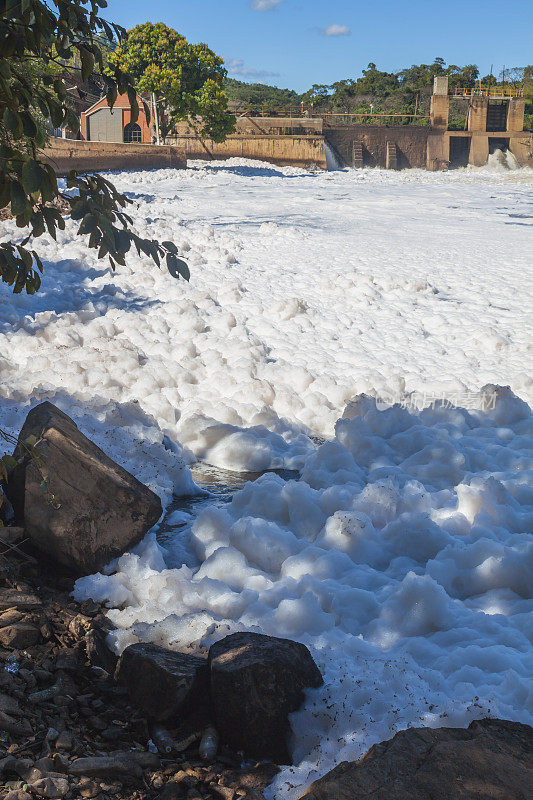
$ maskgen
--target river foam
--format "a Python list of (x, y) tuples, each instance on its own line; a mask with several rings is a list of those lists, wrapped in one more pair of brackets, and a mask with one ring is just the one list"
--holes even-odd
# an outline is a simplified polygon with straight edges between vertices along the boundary
[[(42, 238), (45, 266), (43, 289), (33, 298), (0, 291), (1, 424), (16, 434), (30, 405), (47, 398), (62, 407), (97, 444), (155, 490), (172, 511), (165, 523), (165, 551), (153, 534), (102, 574), (78, 581), (77, 596), (104, 599), (119, 630), (114, 639), (118, 649), (140, 638), (187, 650), (202, 649), (232, 630), (253, 629), (301, 640), (309, 646), (327, 679), (293, 718), (295, 767), (283, 771), (271, 789), (271, 797), (292, 798), (309, 779), (407, 725), (463, 724), (488, 713), (531, 723), (531, 588), (532, 582), (531, 407), (532, 402), (530, 292), (531, 170), (504, 170), (497, 165), (438, 174), (416, 171), (347, 170), (321, 174), (236, 160), (218, 164), (192, 164), (190, 169), (117, 174), (112, 179), (138, 203), (133, 214), (138, 233), (174, 241), (191, 263), (192, 283), (177, 282), (146, 259), (133, 257), (114, 275), (89, 252), (69, 221), (57, 241)], [(189, 468), (197, 458), (226, 471), (295, 470), (301, 478), (269, 472), (243, 486), (228, 502), (177, 513), (178, 498), (197, 491)], [(2, 237), (21, 235), (12, 222), (2, 222)]]

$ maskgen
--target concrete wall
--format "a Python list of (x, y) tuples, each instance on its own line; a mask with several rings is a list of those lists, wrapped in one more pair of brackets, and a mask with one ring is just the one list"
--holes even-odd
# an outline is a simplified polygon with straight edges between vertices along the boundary
[(58, 175), (64, 175), (70, 170), (74, 169), (80, 171), (137, 170), (169, 167), (178, 168), (186, 168), (186, 157), (184, 151), (172, 146), (158, 146), (147, 144), (133, 144), (94, 142), (53, 138), (44, 152), (45, 159), (52, 165)]
[[(241, 116), (236, 119), (236, 129), (233, 136), (270, 135), (321, 135), (323, 130), (323, 118), (291, 117), (255, 117)], [(187, 121), (182, 121), (175, 124), (174, 134), (178, 136), (184, 135), (196, 135), (195, 128)]]
[(172, 143), (190, 159), (217, 160), (235, 157), (255, 159), (283, 166), (303, 166), (316, 165), (323, 169), (327, 169), (324, 140), (322, 136), (312, 135), (289, 136), (285, 135), (266, 135), (257, 133), (252, 135), (233, 135), (229, 137), (222, 143), (215, 143), (211, 140), (202, 140), (194, 134), (185, 134), (171, 137)]
[(387, 153), (387, 141), (396, 145), (397, 159), (397, 165), (399, 169), (416, 167), (421, 168), (426, 168), (427, 156), (427, 144), (431, 129), (415, 126), (398, 126), (394, 127), (371, 125), (352, 125), (328, 129), (324, 132), (328, 142), (336, 151), (346, 165), (351, 166), (352, 164), (354, 142), (361, 142), (363, 149), (363, 166), (377, 166), (386, 167)]

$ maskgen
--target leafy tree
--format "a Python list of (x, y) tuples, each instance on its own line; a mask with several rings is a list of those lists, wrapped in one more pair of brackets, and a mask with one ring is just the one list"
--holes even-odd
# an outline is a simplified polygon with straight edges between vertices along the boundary
[(170, 120), (160, 111), (162, 130), (168, 129), (174, 120), (190, 118), (197, 119), (201, 127), (199, 131), (201, 135), (208, 136), (218, 143), (222, 141), (235, 129), (235, 118), (227, 110), (228, 98), (224, 91), (224, 83), (227, 73), (223, 65), (223, 60), (204, 44), (190, 44), (181, 34), (162, 23), (154, 24), (147, 22), (133, 28), (128, 35), (108, 57), (108, 66), (128, 72), (140, 92), (154, 93), (158, 99), (163, 100), (170, 113)]
[(303, 96), (303, 101), (307, 103), (323, 103), (324, 101), (328, 101), (332, 93), (332, 87), (327, 85), (315, 84)]
[(475, 65), (467, 65), (463, 67), (460, 67), (456, 65), (450, 65), (446, 70), (444, 74), (448, 75), (449, 79), (449, 86), (453, 88), (457, 87), (470, 88), (474, 87), (476, 82), (479, 77), (479, 68)]
[(358, 82), (351, 79), (344, 80), (338, 81), (331, 85), (332, 93), (331, 98), (336, 108), (349, 108), (352, 100), (358, 94), (363, 94), (365, 93), (358, 90)]
[[(99, 175), (70, 172), (66, 181), (67, 191), (60, 191), (53, 168), (44, 160), (42, 149), (46, 139), (42, 121), (49, 119), (55, 128), (67, 123), (72, 130), (79, 130), (79, 120), (69, 107), (63, 78), (75, 54), (79, 60), (81, 76), (85, 80), (97, 65), (102, 66), (102, 52), (94, 36), (101, 32), (110, 40), (123, 35), (123, 30), (99, 17), (99, 11), (107, 5), (103, 0), (0, 0), (0, 209), (9, 205), (18, 227), (25, 230), (25, 236), (19, 244), (9, 242), (0, 244), (0, 277), (17, 292), (38, 290), (43, 266), (37, 252), (27, 246), (47, 231), (55, 239), (57, 231), (65, 228), (65, 222), (58, 208), (50, 204), (60, 197), (69, 205), (72, 219), (80, 221), (78, 234), (88, 234), (88, 246), (97, 249), (99, 259), (108, 256), (111, 266), (125, 263), (125, 257), (132, 247), (150, 257), (158, 264), (165, 257), (169, 271), (175, 276), (190, 277), (187, 265), (179, 258), (176, 246), (171, 242), (161, 243), (141, 238), (131, 229), (132, 219), (124, 211), (130, 199), (118, 193), (111, 183)], [(108, 102), (113, 105), (118, 91), (129, 93), (134, 109), (133, 116), (138, 114), (136, 94), (127, 76), (117, 69), (114, 75), (106, 77)], [(60, 75), (54, 74), (53, 65), (60, 67)]]
[(375, 63), (370, 62), (366, 70), (362, 69), (362, 77), (357, 80), (354, 85), (354, 89), (357, 94), (374, 95), (378, 97), (382, 97), (388, 95), (399, 87), (398, 77), (394, 74), (385, 72), (378, 70)]
[(490, 74), (487, 75), (481, 78), (482, 87), (483, 86), (487, 87), (494, 86), (497, 84), (497, 79), (494, 75)]
[(300, 105), (303, 100), (309, 105), (310, 100), (292, 90), (258, 83), (249, 84), (232, 78), (225, 78), (225, 90), (230, 101), (237, 107), (241, 107), (251, 110), (287, 109)]

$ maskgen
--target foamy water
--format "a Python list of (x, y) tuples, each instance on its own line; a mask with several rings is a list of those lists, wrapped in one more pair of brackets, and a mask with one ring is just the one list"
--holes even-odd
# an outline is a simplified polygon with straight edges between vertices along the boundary
[[(1, 290), (2, 425), (17, 432), (30, 404), (48, 397), (66, 410), (99, 445), (162, 495), (165, 503), (195, 490), (189, 466), (197, 457), (219, 469), (240, 471), (297, 470), (301, 479), (269, 473), (241, 488), (228, 503), (174, 510), (165, 523), (166, 553), (152, 535), (105, 574), (78, 581), (77, 596), (108, 601), (118, 649), (139, 638), (179, 649), (203, 649), (230, 631), (250, 629), (297, 639), (308, 645), (327, 679), (293, 719), (295, 767), (282, 771), (269, 796), (292, 799), (310, 779), (408, 725), (463, 725), (487, 713), (532, 723), (531, 592), (533, 569), (531, 473), (531, 282), (532, 171), (504, 169), (500, 163), (446, 173), (351, 170), (320, 174), (236, 160), (216, 165), (195, 163), (190, 170), (121, 173), (113, 179), (140, 204), (133, 214), (139, 234), (173, 240), (190, 260), (192, 283), (178, 283), (145, 259), (134, 257), (114, 275), (88, 253), (69, 222), (57, 243), (44, 238), (45, 278), (42, 291), (31, 299)], [(16, 230), (12, 223), (1, 223), (6, 235)], [(487, 383), (511, 388), (482, 390)]]
[(514, 155), (510, 150), (504, 150), (498, 149), (489, 155), (486, 165), (488, 169), (493, 171), (510, 170), (514, 171), (521, 170), (521, 167), (518, 161)]

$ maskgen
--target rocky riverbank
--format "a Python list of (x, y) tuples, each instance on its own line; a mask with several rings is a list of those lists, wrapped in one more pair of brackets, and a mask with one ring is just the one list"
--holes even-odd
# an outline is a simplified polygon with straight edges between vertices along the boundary
[(51, 577), (49, 566), (22, 552), (8, 551), (4, 544), (0, 564), (0, 798), (10, 800), (80, 798), (149, 800), (160, 796), (165, 800), (212, 798), (259, 800), (278, 767), (251, 761), (243, 765), (240, 755), (222, 750), (208, 762), (201, 759), (198, 750), (203, 727), (195, 727), (195, 719), (170, 727), (171, 745), (161, 737), (161, 730), (130, 702), (127, 689), (116, 683), (111, 674), (98, 665), (107, 658), (109, 670), (115, 659), (104, 643), (109, 624), (101, 608), (90, 601), (79, 605), (70, 598), (71, 581), (66, 577)]
[(71, 599), (75, 576), (99, 569), (140, 540), (160, 517), (162, 510), (159, 498), (87, 439), (68, 416), (48, 402), (29, 412), (16, 446), (4, 486), (2, 510), (9, 524), (0, 530), (0, 723), (3, 741), (0, 747), (0, 776), (3, 781), (3, 796), (13, 800), (76, 798), (161, 798), (167, 800), (210, 798), (260, 798), (278, 769), (276, 764), (288, 762), (289, 715), (303, 703), (305, 689), (321, 685), (322, 677), (305, 646), (292, 641), (250, 633), (234, 634), (214, 644), (207, 658), (142, 643), (130, 645), (119, 658), (106, 644), (111, 625), (102, 608), (91, 600), (80, 604)]

